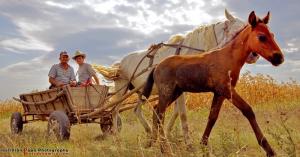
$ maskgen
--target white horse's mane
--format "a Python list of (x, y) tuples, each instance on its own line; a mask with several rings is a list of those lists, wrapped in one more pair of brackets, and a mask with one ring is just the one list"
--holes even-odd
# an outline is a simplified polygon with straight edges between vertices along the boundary
[[(173, 35), (168, 39), (167, 43), (170, 44), (177, 44), (183, 42), (182, 44), (186, 46), (194, 47), (195, 48), (199, 48), (199, 40), (201, 40), (206, 39), (202, 42), (204, 42), (203, 48), (205, 51), (212, 47), (216, 47), (217, 45), (217, 40), (214, 33), (214, 24), (210, 24), (212, 25), (204, 25), (198, 26), (192, 30), (187, 32), (186, 34), (177, 34)], [(169, 49), (173, 49), (175, 48), (167, 47), (165, 46), (159, 50), (160, 52), (165, 51), (166, 51)], [(199, 34), (202, 33), (205, 37), (202, 36), (202, 39), (199, 39)], [(182, 50), (185, 51), (185, 49)]]
[[(213, 38), (213, 40), (216, 40), (214, 35), (213, 28), (213, 24), (211, 25), (204, 25), (198, 26), (192, 30), (187, 32), (186, 34), (177, 34), (173, 35), (168, 39), (167, 43), (170, 44), (177, 44), (184, 41), (185, 39), (185, 41), (184, 45), (188, 46), (192, 46), (196, 47), (198, 43), (197, 42), (199, 37), (199, 33), (205, 33), (205, 37), (204, 37), (207, 42), (206, 43), (207, 47), (212, 47), (211, 44), (215, 42), (210, 42), (212, 41), (208, 39), (211, 38)], [(166, 51), (164, 50), (171, 48), (169, 47), (164, 47), (160, 49), (162, 50), (160, 51)]]
[[(218, 43), (214, 28), (214, 26), (217, 24), (212, 24), (208, 25), (204, 25), (198, 26), (192, 30), (187, 32), (186, 34), (177, 34), (173, 35), (168, 39), (167, 43), (170, 44), (177, 44), (181, 42), (183, 42), (183, 45), (188, 46), (195, 48), (197, 48), (200, 39), (201, 40), (203, 40), (204, 46), (202, 49), (206, 51), (216, 49), (221, 48), (228, 43), (234, 39), (234, 37), (244, 28), (243, 26), (240, 30), (236, 30), (227, 40), (220, 41), (220, 43)], [(159, 50), (160, 52), (165, 51), (169, 49), (173, 49), (170, 47), (164, 47)], [(203, 32), (203, 36), (199, 39), (200, 36), (198, 35)]]

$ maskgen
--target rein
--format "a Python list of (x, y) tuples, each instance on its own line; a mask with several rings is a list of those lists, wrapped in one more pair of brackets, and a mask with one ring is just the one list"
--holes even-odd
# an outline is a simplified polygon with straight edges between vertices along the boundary
[(164, 46), (170, 47), (174, 48), (179, 49), (179, 53), (175, 55), (179, 55), (180, 54), (180, 50), (183, 48), (186, 48), (192, 50), (198, 51), (205, 52), (205, 50), (192, 47), (184, 45), (181, 44), (183, 43), (177, 44), (172, 44), (158, 43), (161, 44)]
[(216, 24), (213, 24), (213, 31), (216, 44), (217, 47), (219, 44), (218, 42), (216, 33), (215, 28)]

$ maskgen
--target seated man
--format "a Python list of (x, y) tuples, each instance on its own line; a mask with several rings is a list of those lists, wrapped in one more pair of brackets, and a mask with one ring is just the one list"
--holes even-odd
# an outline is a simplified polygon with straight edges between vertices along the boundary
[(68, 64), (69, 58), (69, 56), (66, 51), (62, 51), (59, 58), (60, 62), (59, 64), (54, 64), (51, 68), (48, 75), (49, 77), (49, 81), (51, 85), (50, 88), (61, 87), (65, 85), (69, 84), (72, 86), (76, 86), (76, 80), (74, 72), (74, 69)]

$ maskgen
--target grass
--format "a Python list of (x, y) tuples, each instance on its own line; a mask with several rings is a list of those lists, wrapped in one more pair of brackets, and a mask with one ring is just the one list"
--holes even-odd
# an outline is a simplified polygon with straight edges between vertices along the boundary
[[(162, 156), (158, 143), (151, 148), (147, 149), (143, 147), (146, 141), (144, 131), (132, 111), (122, 112), (123, 127), (121, 133), (117, 136), (113, 136), (102, 140), (97, 137), (102, 134), (99, 125), (95, 124), (84, 124), (72, 126), (71, 131), (71, 136), (69, 141), (59, 142), (46, 136), (47, 122), (36, 122), (24, 125), (23, 131), (21, 135), (11, 135), (9, 126), (10, 124), (10, 114), (15, 111), (22, 111), (21, 105), (13, 101), (8, 100), (0, 103), (0, 150), (4, 148), (29, 148), (68, 149), (68, 155), (51, 155), (56, 156), (112, 156), (121, 157), (126, 156), (130, 157), (135, 156), (139, 157), (144, 156)], [(294, 157), (300, 155), (300, 87), (298, 83), (292, 80), (287, 82), (280, 83), (276, 81), (269, 76), (263, 75), (253, 75), (246, 73), (241, 78), (237, 88), (238, 91), (246, 101), (250, 103), (256, 115), (258, 123), (269, 142), (279, 157), (289, 156)], [(227, 100), (221, 110), (219, 118), (211, 134), (209, 141), (209, 145), (206, 147), (199, 144), (203, 132), (205, 128), (212, 98), (212, 94), (188, 94), (188, 118), (190, 133), (193, 141), (194, 151), (190, 152), (186, 150), (181, 130), (180, 122), (178, 119), (172, 132), (172, 137), (168, 140), (172, 143), (173, 150), (176, 156), (215, 156), (219, 157), (236, 156), (256, 157), (265, 156), (265, 153), (258, 144), (254, 134), (246, 118), (235, 108)], [(148, 120), (151, 120), (151, 106), (144, 106), (144, 111)], [(6, 153), (0, 152), (0, 156), (24, 156), (24, 153)], [(170, 118), (172, 107), (167, 112), (166, 123)]]

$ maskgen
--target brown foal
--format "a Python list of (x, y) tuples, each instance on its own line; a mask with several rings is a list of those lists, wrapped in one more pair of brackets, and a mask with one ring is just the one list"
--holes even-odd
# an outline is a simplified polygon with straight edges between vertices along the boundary
[(242, 112), (244, 116), (248, 119), (259, 144), (266, 152), (268, 157), (276, 155), (266, 139), (257, 123), (254, 112), (247, 102), (236, 92), (235, 87), (237, 83), (241, 69), (245, 63), (247, 58), (251, 52), (256, 52), (275, 66), (277, 66), (285, 60), (279, 47), (274, 40), (274, 35), (269, 30), (267, 25), (270, 15), (269, 13), (262, 19), (257, 18), (253, 10), (250, 14), (248, 20), (249, 24), (230, 42), (221, 49), (196, 55), (180, 56), (175, 56), (169, 57), (164, 60), (151, 72), (143, 92), (144, 96), (149, 97), (154, 82), (159, 92), (159, 102), (153, 113), (153, 133), (149, 145), (156, 141), (158, 132), (160, 133), (162, 151), (170, 153), (172, 152), (171, 148), (166, 139), (164, 134), (163, 127), (164, 113), (169, 105), (184, 92), (213, 92), (214, 94), (209, 117), (207, 125), (202, 138), (201, 142), (206, 145), (211, 131), (218, 117), (220, 109), (224, 100), (227, 99)]

